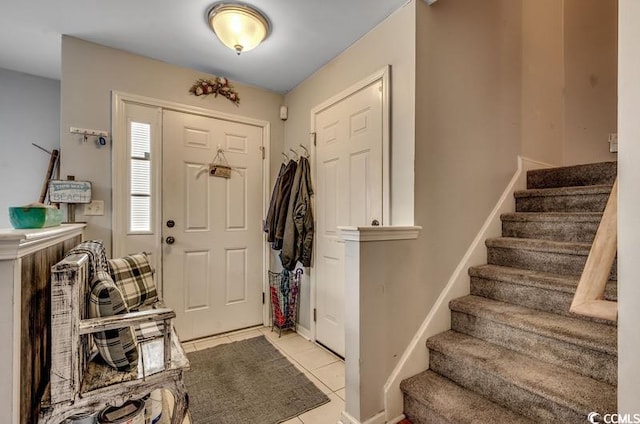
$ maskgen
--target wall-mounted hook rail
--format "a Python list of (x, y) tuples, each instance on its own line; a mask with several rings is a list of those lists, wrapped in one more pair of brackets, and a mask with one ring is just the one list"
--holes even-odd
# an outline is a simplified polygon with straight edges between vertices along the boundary
[(86, 142), (88, 137), (91, 136), (97, 137), (96, 141), (102, 146), (106, 145), (106, 141), (109, 135), (109, 132), (105, 131), (89, 129), (85, 129), (76, 127), (70, 127), (70, 133), (83, 135), (84, 139), (84, 142)]

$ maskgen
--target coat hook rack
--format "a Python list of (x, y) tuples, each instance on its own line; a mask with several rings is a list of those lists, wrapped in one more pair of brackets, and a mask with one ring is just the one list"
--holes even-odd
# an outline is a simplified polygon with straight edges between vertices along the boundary
[(305, 152), (305, 157), (309, 158), (310, 154), (308, 149), (302, 144), (299, 144), (299, 145)]
[(101, 146), (105, 146), (109, 135), (107, 131), (96, 130), (90, 129), (86, 129), (74, 127), (70, 127), (70, 133), (83, 135), (83, 142), (87, 142), (89, 136), (96, 137), (96, 142)]
[(281, 152), (284, 157), (286, 161), (289, 161), (290, 159), (288, 155), (284, 152)]
[(292, 148), (290, 148), (290, 150), (295, 156), (295, 160), (298, 160), (299, 158), (299, 154)]

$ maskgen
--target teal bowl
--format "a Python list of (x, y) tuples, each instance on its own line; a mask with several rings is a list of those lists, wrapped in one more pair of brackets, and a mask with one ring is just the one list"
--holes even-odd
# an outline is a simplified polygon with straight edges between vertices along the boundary
[(15, 229), (31, 229), (57, 226), (61, 224), (63, 214), (61, 209), (41, 207), (9, 207), (9, 216), (11, 224)]

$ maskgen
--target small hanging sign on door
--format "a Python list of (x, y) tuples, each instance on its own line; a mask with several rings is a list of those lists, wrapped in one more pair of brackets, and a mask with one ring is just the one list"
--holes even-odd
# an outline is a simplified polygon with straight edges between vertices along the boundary
[(229, 164), (226, 158), (222, 149), (218, 149), (217, 153), (211, 164), (209, 164), (209, 175), (213, 177), (227, 178), (227, 179), (231, 177), (231, 172), (232, 168)]

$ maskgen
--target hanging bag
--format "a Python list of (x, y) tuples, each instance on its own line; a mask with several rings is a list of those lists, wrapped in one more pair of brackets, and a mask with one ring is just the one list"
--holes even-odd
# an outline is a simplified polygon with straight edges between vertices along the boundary
[(231, 171), (232, 169), (227, 160), (222, 149), (218, 149), (217, 153), (212, 162), (209, 166), (209, 175), (215, 177), (225, 178), (229, 179), (231, 176)]

